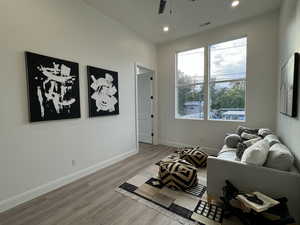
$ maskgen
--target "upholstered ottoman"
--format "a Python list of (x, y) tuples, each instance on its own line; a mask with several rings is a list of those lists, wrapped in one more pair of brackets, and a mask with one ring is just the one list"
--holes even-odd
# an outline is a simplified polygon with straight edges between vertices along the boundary
[(196, 146), (198, 147), (190, 148), (186, 148), (179, 152), (179, 156), (181, 160), (182, 159), (190, 163), (197, 168), (202, 168), (206, 167), (208, 155), (204, 152), (200, 150), (200, 147)]
[(177, 159), (168, 161), (162, 162), (160, 162), (159, 169), (159, 177), (162, 183), (162, 184), (171, 189), (176, 190), (185, 190), (192, 187), (196, 186), (198, 182), (197, 175), (197, 170), (194, 166), (187, 162), (183, 160)]

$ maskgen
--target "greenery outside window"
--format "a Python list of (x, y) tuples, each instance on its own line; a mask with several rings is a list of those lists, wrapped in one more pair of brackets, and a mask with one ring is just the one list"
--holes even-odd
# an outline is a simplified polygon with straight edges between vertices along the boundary
[[(246, 81), (247, 45), (247, 37), (208, 46), (208, 54), (205, 54), (205, 48), (200, 48), (176, 53), (176, 106), (175, 117), (181, 119), (195, 119), (202, 120), (206, 119), (213, 120), (236, 121), (246, 121), (245, 101)], [(209, 72), (206, 75), (205, 71)]]
[(189, 119), (197, 119), (204, 120), (204, 48), (196, 49), (177, 53), (177, 63), (176, 96), (176, 118)]
[(247, 37), (235, 40), (221, 43), (209, 46), (209, 120), (214, 120), (245, 121), (246, 118), (245, 103), (246, 75), (247, 47)]

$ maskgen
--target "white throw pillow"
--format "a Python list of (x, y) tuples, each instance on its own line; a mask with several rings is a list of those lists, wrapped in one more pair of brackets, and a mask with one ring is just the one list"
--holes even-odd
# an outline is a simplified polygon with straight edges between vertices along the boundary
[(270, 134), (271, 135), (267, 135), (264, 139), (268, 141), (270, 146), (271, 147), (276, 144), (281, 143), (279, 139), (276, 135)]
[(262, 166), (266, 161), (268, 155), (269, 149), (269, 142), (266, 140), (262, 140), (257, 142), (245, 150), (245, 151), (240, 162), (253, 165)]
[(258, 134), (259, 136), (266, 137), (268, 135), (272, 134), (272, 131), (268, 128), (261, 128), (260, 130), (259, 128)]
[(280, 144), (274, 144), (270, 149), (266, 163), (266, 167), (272, 168), (284, 171), (290, 171), (293, 166), (294, 161), (294, 157), (288, 148), (284, 145), (279, 143)]
[(244, 141), (244, 145), (245, 143), (247, 147), (249, 147), (261, 140), (263, 139), (260, 137), (257, 138), (248, 140), (249, 141)]
[(259, 137), (258, 135), (246, 133), (247, 132), (243, 132), (241, 136), (243, 139), (248, 140), (255, 139)]

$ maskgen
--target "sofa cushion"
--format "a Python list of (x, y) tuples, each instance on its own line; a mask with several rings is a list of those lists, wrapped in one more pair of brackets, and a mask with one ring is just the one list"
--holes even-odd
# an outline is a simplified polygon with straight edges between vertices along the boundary
[(249, 140), (258, 138), (259, 136), (255, 134), (251, 134), (246, 132), (244, 132), (241, 134), (241, 138), (245, 140)]
[(237, 145), (236, 157), (239, 159), (241, 159), (244, 153), (244, 151), (249, 147), (244, 143), (242, 142)]
[(226, 152), (234, 152), (235, 153), (237, 149), (235, 148), (230, 148), (226, 145), (224, 145), (221, 150), (218, 154), (218, 155), (222, 154)]
[(276, 169), (284, 171), (290, 171), (293, 166), (294, 161), (294, 157), (290, 151), (285, 145), (278, 143), (276, 144), (274, 144), (270, 149), (267, 160), (265, 166), (267, 167)]
[(260, 137), (256, 137), (256, 138), (248, 140), (243, 142), (247, 147), (249, 147), (261, 140), (263, 139)]
[(248, 140), (243, 142), (238, 143), (237, 148), (236, 155), (238, 159), (241, 159), (246, 149), (262, 139), (261, 137), (256, 137), (258, 138)]
[(218, 155), (218, 159), (228, 160), (231, 161), (235, 161), (237, 159), (236, 154), (237, 149), (235, 148), (230, 148), (226, 145), (225, 144), (221, 150)]
[(230, 152), (225, 152), (221, 154), (218, 155), (220, 156), (216, 157), (219, 159), (231, 161), (239, 161), (241, 160), (237, 158), (236, 153), (235, 151), (228, 151)]
[(230, 134), (232, 135), (229, 135), (225, 138), (224, 143), (225, 141), (225, 145), (226, 145), (230, 148), (236, 148), (239, 142), (241, 142), (241, 137), (239, 135), (235, 134)]
[(269, 143), (269, 144), (271, 148), (274, 144), (278, 144), (281, 143), (279, 139), (276, 135), (272, 134), (268, 135), (265, 137), (265, 141), (266, 139)]
[(263, 137), (263, 138), (267, 136), (268, 135), (272, 134), (272, 131), (268, 128), (262, 128), (258, 130), (258, 135)]
[(242, 133), (245, 132), (251, 134), (256, 134), (258, 133), (258, 129), (255, 129), (242, 126), (239, 126), (237, 129), (236, 133), (237, 133), (240, 137)]
[(267, 140), (263, 140), (259, 141), (248, 148), (246, 149), (242, 157), (241, 162), (244, 163), (253, 165), (262, 166), (265, 162), (267, 158), (269, 149), (269, 144)]

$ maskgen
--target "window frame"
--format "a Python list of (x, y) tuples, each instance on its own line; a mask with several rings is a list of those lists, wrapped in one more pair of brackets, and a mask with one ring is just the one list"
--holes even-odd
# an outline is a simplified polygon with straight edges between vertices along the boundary
[[(207, 49), (204, 45), (204, 47), (199, 47), (187, 49), (179, 51), (176, 51), (175, 56), (175, 119), (178, 120), (193, 120), (202, 121), (206, 120), (207, 116), (206, 113), (207, 111), (205, 107), (206, 107), (206, 81), (207, 83), (206, 76), (206, 55)], [(192, 51), (192, 50), (196, 50), (198, 49), (203, 49), (204, 53), (204, 77), (203, 82), (199, 82), (191, 84), (182, 85), (178, 85), (177, 83), (178, 79), (178, 54), (185, 52)], [(178, 113), (177, 108), (178, 110), (178, 87), (193, 86), (198, 86), (196, 85), (200, 85), (203, 87), (204, 95), (203, 117), (204, 118), (184, 118), (179, 116)]]
[[(247, 77), (248, 71), (248, 52), (249, 40), (248, 35), (242, 35), (240, 36), (232, 37), (224, 40), (215, 42), (209, 43), (203, 46), (186, 49), (175, 52), (175, 86), (174, 84), (175, 90), (175, 104), (174, 111), (175, 109), (174, 118), (176, 120), (189, 120), (202, 121), (217, 122), (221, 122), (246, 123), (247, 121), (247, 81), (248, 75)], [(245, 101), (245, 120), (232, 120), (214, 119), (210, 119), (209, 112), (210, 114), (210, 105), (211, 101), (210, 96), (210, 85), (211, 81), (210, 66), (210, 48), (211, 46), (244, 38), (248, 39), (247, 40), (246, 48), (247, 46), (246, 63), (245, 78), (234, 79), (217, 81), (213, 81), (213, 83), (237, 82), (244, 82), (245, 86), (245, 97), (244, 95)], [(204, 102), (203, 111), (204, 115), (203, 119), (201, 118), (183, 118), (179, 116), (177, 111), (178, 101), (177, 103), (178, 95), (177, 97), (178, 91), (177, 92), (178, 87), (177, 83), (178, 77), (178, 54), (184, 52), (204, 48), (204, 81), (196, 83), (190, 85), (203, 85), (204, 97)], [(184, 86), (189, 86), (187, 85), (181, 85)]]
[[(238, 122), (238, 123), (247, 121), (247, 96), (246, 98), (247, 92), (247, 78), (248, 60), (248, 36), (241, 36), (243, 37), (238, 37), (233, 39), (222, 41), (215, 43), (209, 44), (207, 47), (208, 56), (207, 57), (207, 65), (206, 65), (208, 69), (207, 78), (208, 82), (207, 83), (207, 92), (208, 98), (206, 103), (207, 107), (206, 121), (213, 121), (232, 122)], [(211, 46), (227, 42), (238, 40), (243, 38), (247, 38), (246, 49), (246, 63), (245, 78), (233, 79), (215, 81), (211, 81), (211, 72), (210, 68), (211, 56)], [(210, 107), (211, 103), (210, 92), (210, 84), (213, 83), (217, 84), (220, 83), (232, 83), (235, 82), (244, 82), (245, 86), (245, 97), (244, 95), (245, 103), (245, 108), (244, 106), (245, 112), (245, 119), (243, 120), (233, 120), (215, 119), (211, 119), (210, 116)]]

